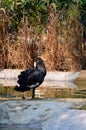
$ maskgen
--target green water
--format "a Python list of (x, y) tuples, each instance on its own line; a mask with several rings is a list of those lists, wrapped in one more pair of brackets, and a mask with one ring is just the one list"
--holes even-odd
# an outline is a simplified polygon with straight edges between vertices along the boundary
[[(75, 87), (67, 86), (67, 83), (65, 86), (67, 87), (62, 87), (62, 84), (61, 87), (55, 86), (48, 86), (48, 84), (45, 86), (42, 85), (36, 89), (35, 96), (37, 98), (86, 98), (86, 81), (79, 81), (74, 84), (75, 85), (77, 86)], [(22, 94), (21, 92), (17, 92), (14, 90), (14, 86), (6, 86), (0, 85), (0, 100), (9, 99), (21, 99), (22, 95)], [(26, 99), (31, 98), (32, 93), (31, 89), (30, 91), (25, 92), (25, 96), (28, 98)], [(52, 82), (52, 85), (56, 83), (54, 82)]]

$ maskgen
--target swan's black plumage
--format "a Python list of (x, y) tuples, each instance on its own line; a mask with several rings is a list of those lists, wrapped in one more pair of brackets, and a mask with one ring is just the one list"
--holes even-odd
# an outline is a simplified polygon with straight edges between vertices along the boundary
[(44, 78), (46, 74), (46, 70), (43, 60), (41, 58), (37, 58), (36, 61), (36, 67), (27, 69), (24, 71), (23, 70), (19, 76), (18, 74), (18, 82), (17, 80), (18, 84), (15, 88), (16, 91), (21, 91), (22, 92), (27, 91), (31, 89), (33, 90), (32, 97), (33, 99), (35, 95), (35, 88), (38, 87), (39, 87), (39, 86), (44, 80)]

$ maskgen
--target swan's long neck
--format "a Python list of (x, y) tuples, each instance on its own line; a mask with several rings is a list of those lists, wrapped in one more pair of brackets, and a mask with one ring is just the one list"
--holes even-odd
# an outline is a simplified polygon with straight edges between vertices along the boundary
[(43, 65), (37, 65), (36, 68), (41, 71), (44, 75), (45, 77), (46, 73), (46, 69), (44, 63), (41, 64)]

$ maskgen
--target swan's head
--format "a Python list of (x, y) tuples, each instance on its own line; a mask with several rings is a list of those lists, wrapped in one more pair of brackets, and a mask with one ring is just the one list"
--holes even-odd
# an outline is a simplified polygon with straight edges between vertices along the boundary
[(46, 70), (45, 65), (43, 61), (40, 57), (37, 57), (35, 62), (34, 63), (34, 67), (35, 67), (41, 71), (45, 73), (46, 73)]
[(37, 57), (34, 62), (34, 67), (36, 67), (40, 65), (40, 66), (44, 64), (43, 60), (39, 57)]

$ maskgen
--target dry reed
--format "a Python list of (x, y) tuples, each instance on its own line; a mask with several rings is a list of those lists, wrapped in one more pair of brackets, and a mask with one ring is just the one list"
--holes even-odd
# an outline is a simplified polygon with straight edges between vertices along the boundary
[(2, 19), (2, 23), (0, 23), (0, 37), (1, 35), (0, 42), (0, 68), (25, 68), (33, 66), (33, 62), (34, 60), (37, 56), (41, 56), (46, 64), (47, 70), (51, 70), (68, 71), (77, 71), (81, 69), (81, 65), (82, 65), (81, 61), (82, 53), (82, 32), (83, 34), (82, 28), (79, 22), (79, 18), (78, 9), (72, 6), (71, 6), (69, 10), (63, 10), (57, 13), (56, 12), (55, 7), (54, 9), (51, 5), (50, 10), (50, 21), (47, 27), (47, 32), (40, 35), (39, 41), (36, 40), (35, 29), (35, 27), (32, 27), (28, 28), (28, 20), (23, 18), (22, 23), (22, 27), (21, 27), (16, 35), (12, 34), (11, 36), (7, 31), (7, 27), (6, 24), (8, 24), (7, 18), (6, 14), (4, 10), (2, 11), (4, 15), (0, 17), (0, 22)]
[(52, 70), (67, 71), (77, 71), (81, 70), (82, 66), (81, 66), (82, 48), (82, 32), (83, 34), (82, 28), (79, 22), (78, 9), (74, 7), (70, 7), (70, 9), (68, 11), (64, 10), (63, 11), (58, 13), (58, 14), (51, 10), (50, 15), (50, 22), (48, 26), (47, 43), (46, 42), (45, 52), (42, 56), (44, 59), (48, 70)]

